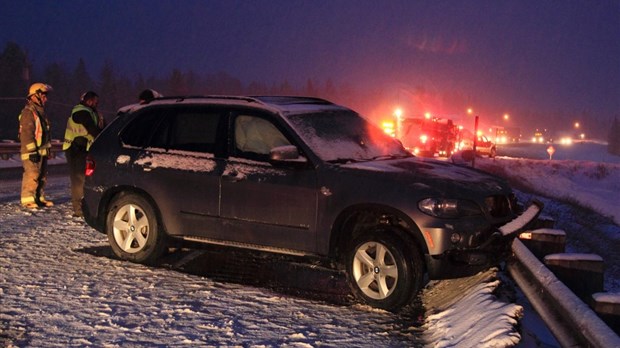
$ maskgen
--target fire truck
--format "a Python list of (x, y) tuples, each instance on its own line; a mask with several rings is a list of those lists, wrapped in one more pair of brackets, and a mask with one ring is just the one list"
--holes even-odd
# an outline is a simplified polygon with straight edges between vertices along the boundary
[(458, 142), (459, 129), (450, 119), (438, 118), (425, 118), (406, 118), (402, 120), (399, 129), (398, 138), (408, 150), (417, 155), (425, 157), (432, 157), (436, 155), (443, 157), (448, 157), (452, 155)]

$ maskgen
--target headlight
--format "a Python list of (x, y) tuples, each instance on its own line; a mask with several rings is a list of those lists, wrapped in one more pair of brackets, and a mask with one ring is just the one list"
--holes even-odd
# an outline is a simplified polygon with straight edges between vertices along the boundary
[(418, 205), (419, 209), (424, 213), (435, 217), (446, 218), (455, 218), (465, 216), (479, 215), (481, 212), (480, 208), (473, 202), (469, 201), (453, 199), (437, 198), (428, 198), (419, 202)]

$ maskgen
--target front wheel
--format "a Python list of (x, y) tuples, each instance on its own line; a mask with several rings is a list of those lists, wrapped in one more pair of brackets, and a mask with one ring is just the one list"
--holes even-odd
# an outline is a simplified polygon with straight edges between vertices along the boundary
[(160, 229), (155, 211), (151, 204), (141, 196), (134, 194), (128, 194), (118, 198), (112, 203), (111, 208), (108, 213), (106, 227), (108, 239), (113, 251), (119, 258), (139, 263), (152, 263), (162, 254), (166, 246), (164, 233)]
[(408, 304), (422, 287), (424, 268), (421, 253), (414, 243), (405, 237), (400, 237), (395, 228), (383, 228), (374, 229), (361, 235), (353, 240), (346, 259), (349, 282), (355, 297), (371, 306), (388, 310), (396, 310)]

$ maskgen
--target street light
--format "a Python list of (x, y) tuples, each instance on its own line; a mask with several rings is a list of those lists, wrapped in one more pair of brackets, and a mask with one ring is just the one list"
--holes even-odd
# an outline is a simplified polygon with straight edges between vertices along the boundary
[(401, 125), (401, 119), (403, 114), (403, 110), (399, 107), (394, 110), (394, 115), (396, 119), (396, 125), (394, 131), (394, 135), (397, 139), (400, 135)]
[(400, 118), (401, 117), (403, 112), (401, 108), (396, 108), (394, 111), (394, 115), (398, 118)]
[(504, 118), (505, 121), (508, 121), (509, 119), (509, 114), (504, 114), (503, 118)]

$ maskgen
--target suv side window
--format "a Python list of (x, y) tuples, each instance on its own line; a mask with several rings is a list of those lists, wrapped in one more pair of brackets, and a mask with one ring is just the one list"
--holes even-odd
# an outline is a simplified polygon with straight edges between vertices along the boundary
[(156, 128), (161, 123), (162, 113), (154, 110), (139, 115), (128, 124), (122, 131), (120, 135), (120, 138), (123, 144), (142, 148), (147, 147)]
[(167, 111), (165, 119), (155, 131), (150, 145), (151, 147), (162, 148), (170, 150), (177, 150), (215, 153), (218, 129), (222, 117), (221, 113), (213, 110), (193, 108), (175, 108)]
[(241, 157), (245, 157), (260, 160), (268, 160), (270, 150), (276, 146), (290, 145), (290, 143), (274, 124), (267, 120), (256, 116), (244, 115), (239, 115), (235, 118), (234, 125), (234, 136), (235, 154)]

